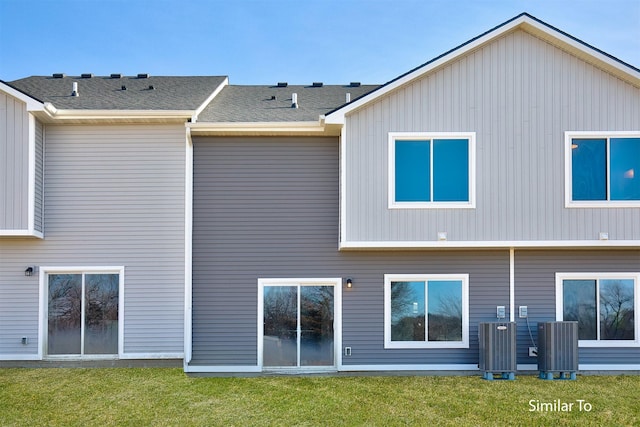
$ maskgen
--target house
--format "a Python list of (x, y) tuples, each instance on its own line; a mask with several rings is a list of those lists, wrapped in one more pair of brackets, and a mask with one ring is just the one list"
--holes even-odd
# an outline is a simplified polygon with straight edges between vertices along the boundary
[(536, 369), (528, 348), (535, 346), (537, 321), (578, 320), (580, 370), (640, 370), (640, 302), (640, 70), (524, 13), (379, 87), (359, 84), (293, 86), (283, 82), (270, 86), (234, 86), (225, 77), (79, 76), (32, 77), (0, 85), (6, 109), (0, 112), (8, 131), (0, 137), (4, 152), (0, 201), (0, 360), (182, 359), (185, 372), (434, 371), (477, 370), (479, 322), (503, 320), (516, 322), (518, 369)]

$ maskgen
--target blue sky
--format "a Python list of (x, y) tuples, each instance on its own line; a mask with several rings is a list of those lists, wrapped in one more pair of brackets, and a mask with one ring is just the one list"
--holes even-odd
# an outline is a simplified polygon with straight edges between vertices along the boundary
[(528, 13), (636, 67), (640, 67), (640, 0), (524, 0), (494, 1), (474, 0), (76, 0), (0, 0), (0, 80), (9, 81), (31, 75), (48, 75), (58, 72), (74, 75), (93, 73), (97, 75), (149, 73), (153, 75), (229, 75), (231, 84), (273, 84), (281, 80), (296, 84), (307, 84), (315, 81), (336, 84), (358, 81), (365, 83), (384, 83), (523, 12)]

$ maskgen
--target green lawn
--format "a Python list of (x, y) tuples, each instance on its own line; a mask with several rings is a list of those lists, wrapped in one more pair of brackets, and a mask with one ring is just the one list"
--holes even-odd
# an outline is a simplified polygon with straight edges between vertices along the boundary
[[(640, 376), (579, 376), (576, 381), (542, 381), (533, 376), (518, 376), (515, 381), (486, 381), (479, 377), (407, 377), (400, 376), (316, 377), (192, 378), (175, 368), (147, 368), (55, 369), (0, 369), (0, 426), (222, 426), (305, 425), (309, 426), (344, 425), (388, 426), (393, 425), (462, 426), (500, 426), (504, 425), (543, 426), (575, 425), (611, 426), (640, 425)], [(544, 411), (544, 406), (535, 404), (558, 402), (572, 404), (572, 411)]]

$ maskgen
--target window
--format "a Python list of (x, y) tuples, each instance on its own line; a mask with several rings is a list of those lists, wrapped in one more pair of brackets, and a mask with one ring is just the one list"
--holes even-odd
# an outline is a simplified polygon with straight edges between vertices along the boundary
[(556, 274), (556, 294), (557, 320), (572, 321), (577, 321), (580, 346), (635, 346), (639, 344), (638, 335), (638, 321), (635, 315), (638, 304), (637, 292), (640, 275), (624, 273), (586, 273), (566, 274)]
[(66, 269), (45, 267), (43, 290), (46, 297), (46, 312), (44, 318), (46, 326), (45, 354), (52, 357), (87, 357), (91, 358), (116, 357), (120, 352), (122, 325), (122, 309), (121, 304), (123, 268)]
[(475, 207), (475, 179), (474, 175), (475, 155), (475, 133), (427, 133), (401, 132), (403, 133), (389, 133), (389, 208), (449, 208), (454, 207), (471, 208)]
[(624, 133), (619, 132), (608, 134), (589, 132), (583, 133), (567, 132), (565, 136), (566, 152), (566, 205), (580, 207), (635, 207), (640, 206), (640, 134)]
[(468, 275), (385, 275), (384, 293), (385, 297), (385, 348), (468, 348)]

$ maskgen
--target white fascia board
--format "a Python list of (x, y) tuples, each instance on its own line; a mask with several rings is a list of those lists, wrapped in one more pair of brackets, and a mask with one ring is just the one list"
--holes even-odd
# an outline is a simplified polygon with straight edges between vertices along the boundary
[(191, 130), (192, 135), (196, 135), (200, 134), (209, 135), (215, 134), (222, 135), (285, 135), (289, 134), (296, 135), (324, 135), (326, 130), (325, 126), (319, 121), (302, 121), (298, 122), (210, 122), (188, 123), (185, 126)]
[(629, 248), (640, 249), (640, 240), (578, 240), (560, 240), (556, 241), (345, 241), (340, 241), (339, 250), (385, 250), (390, 249), (395, 250), (416, 249), (414, 250), (427, 249), (508, 249), (513, 248), (517, 249), (538, 248), (574, 248), (591, 249), (614, 248)]
[(190, 119), (193, 123), (197, 122), (197, 119), (199, 115), (216, 96), (221, 92), (223, 88), (229, 84), (229, 80), (227, 76), (223, 81), (195, 111)]
[(14, 89), (6, 84), (0, 82), (0, 90), (17, 99), (27, 104), (27, 111), (31, 112), (34, 111), (44, 111), (44, 103), (41, 102), (19, 91)]
[(592, 58), (595, 64), (614, 73), (634, 85), (640, 88), (640, 71), (631, 67), (587, 44), (553, 27), (549, 26), (526, 15), (522, 15), (468, 42), (441, 56), (390, 82), (376, 90), (327, 115), (325, 119), (327, 124), (344, 124), (344, 118), (346, 114), (408, 83), (457, 58), (461, 57), (485, 44), (490, 42), (517, 28), (520, 28), (545, 40), (559, 47), (574, 53), (579, 52), (582, 59), (586, 57)]
[(44, 108), (51, 118), (58, 120), (150, 120), (148, 119), (157, 120), (187, 120), (193, 116), (195, 110), (104, 110), (92, 109), (80, 110), (58, 109), (49, 103), (45, 103)]

